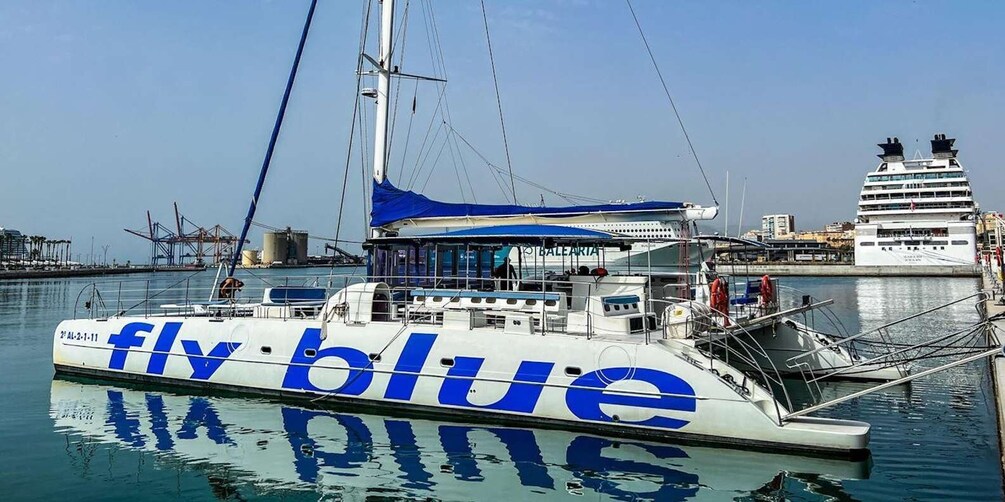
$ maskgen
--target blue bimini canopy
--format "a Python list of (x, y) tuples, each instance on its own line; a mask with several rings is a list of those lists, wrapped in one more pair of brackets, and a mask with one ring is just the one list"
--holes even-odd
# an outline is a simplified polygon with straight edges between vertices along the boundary
[(634, 203), (606, 204), (552, 207), (535, 207), (515, 205), (493, 205), (438, 202), (414, 192), (395, 187), (386, 179), (382, 184), (374, 181), (370, 227), (379, 227), (403, 220), (427, 218), (518, 216), (548, 215), (558, 217), (569, 217), (598, 212), (617, 212), (678, 210), (684, 207), (684, 203), (655, 201)]
[(592, 240), (609, 240), (615, 236), (611, 233), (587, 229), (553, 225), (501, 225), (486, 227), (477, 227), (434, 234), (427, 234), (420, 236), (429, 239), (475, 238), (510, 237), (542, 238), (555, 237), (573, 239), (578, 238)]

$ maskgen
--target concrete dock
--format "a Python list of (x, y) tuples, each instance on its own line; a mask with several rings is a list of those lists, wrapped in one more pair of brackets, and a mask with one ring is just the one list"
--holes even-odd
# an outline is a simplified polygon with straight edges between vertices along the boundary
[(852, 264), (842, 263), (752, 263), (717, 264), (717, 270), (724, 273), (734, 275), (807, 276), (842, 277), (971, 277), (976, 278), (981, 276), (981, 268), (975, 265), (951, 266), (903, 266), (859, 267)]
[[(995, 408), (997, 416), (999, 436), (999, 447), (1002, 454), (1001, 460), (1003, 471), (1005, 473), (1005, 354), (1000, 354), (992, 358), (989, 365), (993, 390)], [(982, 275), (983, 289), (991, 295), (985, 302), (985, 317), (992, 320), (997, 316), (1005, 317), (1005, 305), (998, 304), (1002, 299), (1002, 285), (995, 276), (995, 271), (985, 270)], [(987, 344), (992, 345), (1002, 345), (1002, 340), (989, 330)], [(1005, 319), (991, 321), (1000, 332), (1005, 334)]]

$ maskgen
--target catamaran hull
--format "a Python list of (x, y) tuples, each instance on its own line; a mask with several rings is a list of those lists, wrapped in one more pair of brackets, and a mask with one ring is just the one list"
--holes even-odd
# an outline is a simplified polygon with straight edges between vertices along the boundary
[(908, 376), (908, 369), (901, 364), (863, 364), (844, 345), (834, 345), (834, 339), (828, 335), (813, 332), (805, 326), (790, 319), (785, 320), (750, 332), (764, 352), (753, 354), (754, 358), (762, 368), (773, 368), (783, 375), (814, 376), (828, 376), (833, 379), (875, 381), (892, 381)]
[[(220, 388), (329, 402), (413, 410), (438, 415), (478, 416), (504, 422), (546, 424), (570, 429), (607, 431), (623, 435), (686, 439), (853, 455), (861, 454), (867, 446), (870, 428), (866, 423), (806, 417), (779, 421), (786, 413), (767, 391), (721, 363), (714, 372), (702, 367), (695, 355), (662, 340), (652, 343), (629, 343), (569, 335), (518, 335), (495, 330), (458, 330), (439, 326), (376, 322), (358, 325), (331, 323), (325, 335), (318, 321), (160, 317), (63, 321), (55, 332), (53, 359), (57, 371), (204, 388)], [(732, 384), (722, 378), (732, 371)]]

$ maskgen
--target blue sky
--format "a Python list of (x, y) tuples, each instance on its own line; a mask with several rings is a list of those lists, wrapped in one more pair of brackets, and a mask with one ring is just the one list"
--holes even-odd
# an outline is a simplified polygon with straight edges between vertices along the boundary
[[(73, 237), (76, 251), (87, 253), (91, 236), (114, 257), (144, 262), (149, 246), (121, 229), (144, 227), (147, 208), (162, 222), (171, 222), (174, 200), (192, 221), (239, 230), (272, 127), (308, 2), (289, 0), (139, 2), (10, 0), (0, 3), (0, 174), (0, 225), (57, 238)], [(895, 134), (913, 151), (928, 152), (928, 139), (938, 131), (955, 137), (982, 208), (1003, 210), (1005, 173), (995, 160), (1005, 119), (1005, 4), (998, 2), (695, 2), (633, 1), (720, 202), (725, 202), (725, 172), (731, 172), (731, 229), (735, 229), (743, 177), (748, 179), (744, 228), (756, 226), (761, 213), (793, 212), (801, 229), (852, 218), (863, 175), (877, 164), (875, 143)], [(660, 199), (711, 202), (623, 1), (486, 1), (514, 171), (552, 189), (603, 199)], [(321, 1), (256, 220), (269, 225), (301, 227), (319, 235), (333, 235), (355, 89), (354, 68), (362, 2)], [(447, 95), (452, 125), (496, 165), (506, 166), (480, 10), (477, 1), (432, 1), (448, 76)], [(436, 88), (424, 83), (414, 93), (418, 104), (406, 160), (393, 158), (390, 177), (401, 185), (410, 171), (436, 100)], [(433, 73), (419, 0), (412, 0), (403, 72)], [(461, 199), (453, 163), (443, 153), (424, 192), (447, 201)], [(484, 164), (468, 150), (463, 159), (479, 202), (504, 201)], [(358, 160), (347, 200), (345, 237), (358, 238), (363, 234)], [(400, 155), (414, 82), (404, 88), (394, 153)], [(518, 183), (520, 201), (537, 203), (542, 191)]]

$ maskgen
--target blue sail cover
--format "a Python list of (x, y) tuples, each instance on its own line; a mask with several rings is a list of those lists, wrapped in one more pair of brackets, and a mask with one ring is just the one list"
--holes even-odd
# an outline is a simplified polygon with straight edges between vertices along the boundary
[(413, 192), (394, 187), (389, 180), (379, 184), (374, 180), (372, 199), (371, 227), (379, 227), (403, 220), (423, 218), (510, 216), (545, 215), (563, 217), (579, 216), (587, 213), (673, 210), (682, 209), (684, 203), (654, 201), (634, 203), (605, 204), (551, 207), (537, 207), (514, 205), (495, 205), (439, 202)]

